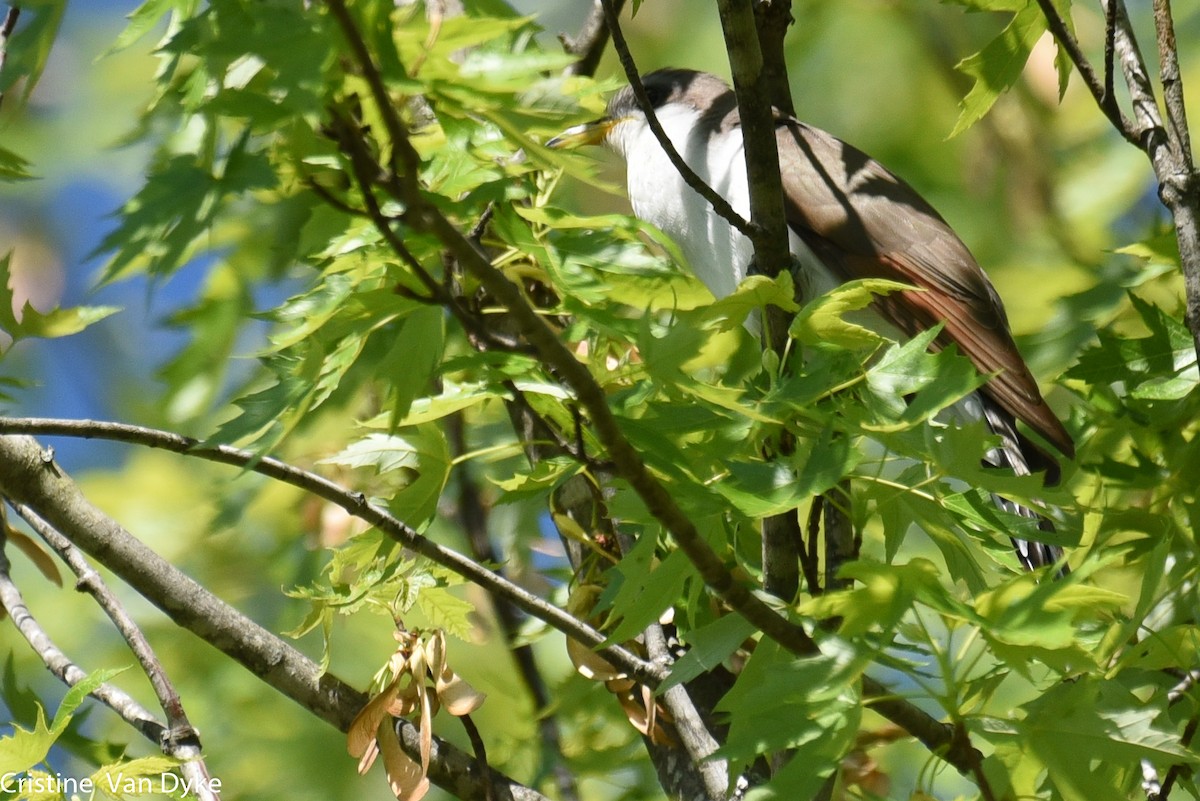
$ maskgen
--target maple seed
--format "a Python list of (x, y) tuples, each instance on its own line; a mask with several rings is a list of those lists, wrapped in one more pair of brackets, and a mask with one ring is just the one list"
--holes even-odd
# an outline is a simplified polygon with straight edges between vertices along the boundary
[[(359, 774), (365, 773), (381, 753), (390, 788), (398, 801), (419, 801), (431, 787), (427, 777), (432, 744), (432, 717), (443, 707), (453, 716), (464, 716), (478, 709), (486, 697), (452, 670), (447, 659), (445, 633), (442, 629), (408, 631), (401, 626), (393, 633), (398, 645), (377, 677), (377, 681), (382, 687), (354, 718), (347, 733), (347, 747), (350, 755), (359, 759)], [(419, 762), (411, 758), (400, 746), (390, 718), (415, 714), (419, 734)]]

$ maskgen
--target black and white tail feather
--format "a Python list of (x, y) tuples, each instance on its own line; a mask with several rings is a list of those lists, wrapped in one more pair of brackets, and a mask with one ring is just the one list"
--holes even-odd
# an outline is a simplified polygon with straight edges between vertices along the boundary
[[(1000, 445), (987, 453), (985, 463), (993, 467), (1011, 469), (1015, 475), (1022, 476), (1032, 475), (1031, 463), (1036, 464), (1044, 460), (1041, 454), (1032, 455), (1027, 453), (1012, 416), (983, 394), (978, 392), (976, 396), (982, 404), (983, 417), (990, 430), (1001, 439)], [(1058, 564), (1057, 577), (1065, 577), (1070, 571), (1063, 557), (1063, 551), (1059, 546), (1009, 536), (1015, 554), (1025, 569), (1030, 571)], [(1037, 521), (1039, 529), (1048, 532), (1055, 532), (1054, 521), (1036, 511), (1002, 496), (993, 493), (991, 497), (995, 505), (1003, 511)]]

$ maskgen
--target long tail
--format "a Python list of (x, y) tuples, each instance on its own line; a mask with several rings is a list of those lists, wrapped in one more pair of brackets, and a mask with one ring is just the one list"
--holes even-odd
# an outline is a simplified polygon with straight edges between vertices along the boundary
[[(1032, 444), (1018, 433), (1013, 417), (987, 396), (980, 393), (985, 419), (989, 427), (1001, 440), (1000, 446), (990, 450), (984, 461), (992, 466), (1009, 468), (1017, 475), (1028, 475), (1032, 474), (1031, 465), (1043, 466), (1047, 460), (1044, 453), (1036, 452)], [(1063, 552), (1060, 546), (1010, 537), (1016, 556), (1026, 570), (1059, 564), (1058, 577), (1065, 577), (1069, 572), (1066, 562), (1062, 560)], [(1055, 526), (1048, 517), (1002, 496), (992, 494), (993, 501), (1001, 510), (1039, 521), (1038, 526), (1042, 531), (1055, 532)]]

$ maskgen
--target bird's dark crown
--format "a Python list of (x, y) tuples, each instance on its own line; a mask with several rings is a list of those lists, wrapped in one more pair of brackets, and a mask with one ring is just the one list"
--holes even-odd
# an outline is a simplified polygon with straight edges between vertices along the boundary
[[(736, 107), (736, 100), (732, 90), (724, 81), (712, 74), (688, 69), (667, 68), (643, 75), (642, 82), (652, 106), (656, 110), (671, 104), (684, 104), (705, 115), (714, 114), (719, 119)], [(641, 114), (633, 88), (628, 86), (618, 91), (610, 100), (607, 107), (607, 118), (615, 120)]]

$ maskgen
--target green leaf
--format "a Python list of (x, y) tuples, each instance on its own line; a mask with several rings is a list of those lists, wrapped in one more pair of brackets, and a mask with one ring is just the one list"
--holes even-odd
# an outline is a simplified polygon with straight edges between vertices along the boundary
[(621, 620), (609, 636), (609, 642), (620, 643), (637, 636), (651, 624), (658, 620), (664, 612), (677, 602), (682, 593), (685, 581), (696, 573), (684, 551), (674, 550), (647, 573), (624, 573), (625, 559), (613, 569), (622, 572), (624, 580), (612, 605), (612, 615)]
[(802, 308), (792, 322), (789, 332), (790, 336), (806, 344), (813, 345), (827, 343), (850, 349), (874, 348), (886, 341), (883, 336), (846, 318), (851, 313), (865, 309), (872, 303), (876, 295), (885, 295), (899, 291), (918, 291), (910, 285), (883, 279), (861, 279), (848, 282), (813, 300)]
[(780, 459), (773, 462), (728, 462), (729, 476), (714, 484), (714, 489), (748, 517), (757, 518), (778, 514), (795, 509), (814, 496), (827, 491), (847, 475), (864, 457), (863, 450), (854, 446), (854, 440), (827, 427), (816, 440), (797, 449), (797, 455), (790, 461)]
[(1088, 676), (1073, 682), (1055, 684), (1043, 691), (1042, 695), (1026, 705), (1027, 717), (1016, 724), (1017, 733), (1030, 753), (1038, 757), (1064, 798), (1089, 799), (1109, 797), (1115, 784), (1109, 771), (1122, 767), (1135, 770), (1139, 760), (1146, 759), (1159, 766), (1177, 763), (1196, 764), (1200, 759), (1196, 753), (1181, 745), (1177, 731), (1160, 728), (1161, 708), (1138, 697), (1115, 681), (1104, 681)]
[(0, 776), (12, 776), (23, 772), (44, 761), (51, 748), (63, 733), (74, 716), (75, 711), (83, 702), (89, 693), (125, 669), (111, 669), (94, 671), (72, 686), (64, 696), (51, 724), (47, 726), (42, 708), (37, 708), (37, 719), (32, 732), (13, 725), (13, 734), (0, 739)]
[(28, 101), (40, 79), (55, 41), (66, 10), (66, 0), (28, 0), (19, 4), (22, 15), (19, 29), (5, 40), (0, 42), (0, 50), (5, 58), (0, 58), (3, 68), (0, 72), (0, 96), (6, 96), (19, 79), (25, 78), (25, 83), (18, 99), (23, 104)]
[(446, 441), (440, 429), (430, 423), (391, 434), (372, 433), (348, 446), (336, 455), (323, 459), (321, 463), (341, 465), (354, 468), (373, 468), (379, 475), (388, 477), (394, 482), (395, 490), (389, 502), (389, 510), (412, 528), (421, 529), (431, 520), (450, 473), (451, 458)]
[(1082, 352), (1076, 365), (1067, 371), (1066, 377), (1081, 380), (1089, 384), (1105, 386), (1111, 385), (1135, 399), (1148, 400), (1175, 400), (1185, 397), (1200, 383), (1200, 373), (1197, 369), (1195, 348), (1189, 330), (1183, 322), (1168, 315), (1161, 309), (1131, 294), (1130, 302), (1150, 332), (1148, 336), (1130, 339), (1105, 329), (1097, 331), (1098, 344)]
[(408, 414), (415, 398), (426, 391), (442, 356), (445, 336), (444, 314), (441, 307), (417, 308), (405, 319), (395, 334), (395, 341), (390, 351), (383, 357), (377, 369), (378, 373), (390, 383), (391, 393), (390, 427), (396, 428)]
[(464, 640), (470, 639), (473, 627), (470, 616), (475, 613), (475, 605), (452, 593), (449, 588), (436, 586), (422, 588), (416, 596), (416, 604), (433, 626), (445, 629), (447, 633)]
[(17, 154), (0, 146), (0, 181), (10, 181), (29, 180), (35, 177), (27, 171), (28, 162)]
[(812, 798), (821, 776), (834, 769), (851, 746), (861, 718), (857, 681), (869, 660), (840, 640), (823, 641), (820, 655), (798, 659), (782, 652), (774, 642), (761, 641), (732, 689), (720, 701), (717, 709), (730, 715), (729, 736), (716, 753), (730, 758), (737, 764), (746, 764), (760, 755), (783, 749), (795, 749), (795, 759), (805, 766), (805, 770), (790, 773), (780, 780), (785, 798)]
[(687, 653), (675, 662), (668, 677), (656, 690), (657, 695), (672, 687), (689, 682), (694, 678), (717, 667), (757, 632), (756, 627), (737, 614), (727, 614), (714, 621), (687, 634), (686, 641), (689, 646)]
[(38, 311), (27, 300), (18, 312), (14, 311), (15, 296), (11, 286), (12, 278), (10, 267), (11, 254), (0, 257), (0, 330), (9, 335), (14, 342), (28, 337), (55, 338), (62, 337), (77, 333), (90, 325), (119, 311), (118, 307), (109, 306), (57, 308), (45, 313)]
[(119, 762), (101, 767), (90, 776), (93, 786), (103, 794), (120, 800), (128, 796), (138, 797), (144, 795), (146, 788), (183, 790), (183, 780), (172, 775), (165, 776), (180, 765), (179, 760), (164, 756), (149, 756)]
[(106, 54), (107, 55), (126, 49), (158, 26), (163, 17), (173, 12), (183, 18), (191, 17), (195, 12), (198, 0), (147, 0), (128, 16), (128, 25), (118, 36)]
[(1033, 47), (1045, 30), (1045, 18), (1036, 3), (1026, 1), (1004, 30), (979, 52), (965, 59), (957, 65), (957, 69), (973, 79), (974, 84), (962, 102), (962, 110), (949, 137), (953, 138), (969, 128), (989, 111), (1001, 94), (1011, 88), (1019, 78)]

